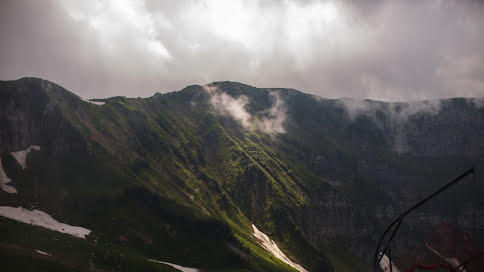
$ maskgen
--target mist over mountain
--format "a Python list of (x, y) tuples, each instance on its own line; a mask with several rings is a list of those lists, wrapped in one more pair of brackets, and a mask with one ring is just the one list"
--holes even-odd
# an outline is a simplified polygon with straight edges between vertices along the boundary
[[(469, 167), (475, 167), (478, 181), (484, 168), (484, 107), (481, 99), (461, 98), (408, 102), (386, 102), (350, 99), (326, 99), (291, 89), (258, 88), (235, 82), (214, 82), (204, 86), (192, 85), (178, 91), (141, 98), (114, 97), (85, 100), (52, 82), (37, 78), (23, 78), (18, 80), (0, 81), (0, 206), (19, 207), (41, 211), (61, 223), (79, 227), (86, 239), (55, 231), (55, 222), (47, 229), (39, 222), (35, 227), (0, 216), (0, 258), (7, 268), (27, 271), (40, 267), (50, 271), (175, 271), (168, 263), (207, 271), (369, 271), (376, 243), (382, 231), (398, 214)], [(419, 210), (417, 215), (405, 222), (397, 249), (403, 251), (416, 243), (427, 230), (441, 221), (457, 225), (480, 244), (484, 241), (483, 200), (484, 185), (469, 178), (455, 190)], [(14, 210), (24, 216), (30, 216), (27, 211)]]
[(416, 271), (420, 269), (443, 269), (462, 272), (484, 272), (484, 49), (484, 0), (383, 1), (379, 0), (229, 0), (1, 0), (0, 5), (0, 223), (0, 271), (138, 271), (239, 272), (260, 271), (339, 272)]

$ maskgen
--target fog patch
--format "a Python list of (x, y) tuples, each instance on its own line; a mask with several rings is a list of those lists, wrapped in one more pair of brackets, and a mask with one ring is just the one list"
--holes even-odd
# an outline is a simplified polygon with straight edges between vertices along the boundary
[(471, 102), (476, 106), (474, 107), (480, 108), (484, 108), (484, 97), (480, 97), (482, 98), (475, 98), (471, 99)]
[(393, 149), (398, 153), (407, 153), (409, 149), (405, 133), (405, 125), (409, 119), (415, 116), (420, 115), (428, 115), (432, 116), (438, 114), (441, 108), (441, 100), (433, 100), (429, 101), (427, 100), (425, 101), (417, 101), (401, 103), (389, 103), (388, 106), (389, 109), (386, 112), (389, 117), (389, 127), (393, 132)]
[[(380, 129), (390, 130), (393, 140), (393, 150), (398, 153), (406, 153), (409, 149), (405, 134), (405, 126), (410, 118), (420, 115), (428, 115), (432, 116), (438, 114), (441, 108), (441, 100), (432, 100), (401, 102), (385, 102), (369, 100), (364, 100), (348, 98), (344, 98), (339, 100), (338, 99), (338, 104), (342, 107), (350, 120), (354, 122), (358, 117), (363, 116), (370, 118)], [(383, 121), (378, 117), (379, 113), (385, 115), (387, 119)]]
[(235, 98), (214, 86), (205, 85), (204, 88), (210, 96), (210, 103), (212, 106), (216, 115), (229, 116), (242, 126), (245, 130), (256, 130), (273, 135), (287, 132), (284, 130), (284, 123), (287, 117), (286, 105), (279, 92), (275, 91), (270, 92), (269, 95), (273, 101), (271, 107), (261, 112), (256, 115), (252, 115), (247, 111), (246, 106), (250, 103), (250, 99), (246, 95), (241, 95)]
[(373, 114), (378, 110), (382, 110), (382, 106), (380, 103), (369, 100), (364, 100), (349, 98), (343, 98), (337, 101), (339, 105), (344, 109), (349, 119), (353, 121), (360, 115), (364, 115), (369, 116)]
[(284, 133), (286, 132), (283, 125), (287, 117), (286, 106), (284, 100), (280, 96), (280, 92), (274, 91), (269, 94), (274, 101), (271, 107), (266, 111), (267, 115), (261, 119), (260, 126), (261, 130), (265, 132), (270, 134), (277, 133)]
[(402, 103), (390, 103), (390, 115), (405, 121), (409, 119), (410, 117), (421, 114), (435, 115), (439, 113), (441, 108), (441, 100), (426, 100), (422, 101), (413, 101)]
[(421, 101), (399, 102), (384, 102), (369, 100), (364, 100), (349, 98), (345, 98), (338, 100), (339, 105), (344, 108), (347, 115), (353, 122), (358, 116), (363, 115), (374, 118), (378, 111), (385, 113), (392, 120), (406, 121), (411, 117), (420, 114), (428, 114), (435, 115), (441, 110), (441, 100), (427, 100)]

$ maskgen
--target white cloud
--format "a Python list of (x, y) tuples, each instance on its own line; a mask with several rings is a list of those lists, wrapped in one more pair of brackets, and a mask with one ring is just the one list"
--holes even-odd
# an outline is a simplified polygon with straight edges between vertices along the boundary
[(281, 133), (285, 133), (284, 122), (286, 121), (287, 115), (286, 110), (286, 106), (284, 102), (279, 93), (274, 91), (270, 93), (271, 98), (274, 100), (272, 105), (269, 109), (265, 111), (266, 116), (262, 117), (260, 124), (260, 129), (265, 132), (269, 134)]
[(225, 93), (218, 90), (218, 88), (211, 86), (204, 86), (205, 90), (210, 94), (210, 102), (218, 114), (232, 117), (236, 121), (245, 129), (254, 129), (255, 127), (251, 120), (252, 118), (250, 114), (246, 111), (245, 107), (249, 102), (247, 96), (240, 96), (235, 98)]
[(102, 1), (92, 0), (80, 1), (69, 0), (58, 2), (65, 7), (69, 15), (77, 22), (88, 25), (89, 29), (93, 31), (105, 49), (111, 54), (122, 53), (117, 51), (128, 45), (141, 52), (146, 51), (151, 55), (163, 59), (169, 59), (171, 56), (168, 50), (165, 46), (159, 39), (156, 26), (169, 27), (169, 24), (164, 21), (161, 14), (156, 14), (156, 17), (146, 9), (144, 1), (126, 0), (106, 0)]
[(284, 128), (284, 123), (287, 117), (286, 108), (285, 104), (279, 93), (274, 91), (269, 94), (273, 101), (271, 107), (263, 111), (258, 114), (259, 117), (253, 116), (246, 110), (246, 106), (250, 103), (249, 99), (246, 95), (241, 95), (235, 98), (220, 90), (216, 86), (210, 85), (206, 85), (204, 88), (210, 96), (210, 102), (216, 112), (213, 113), (220, 115), (229, 116), (239, 123), (245, 130), (258, 130), (268, 134), (274, 135), (286, 132)]

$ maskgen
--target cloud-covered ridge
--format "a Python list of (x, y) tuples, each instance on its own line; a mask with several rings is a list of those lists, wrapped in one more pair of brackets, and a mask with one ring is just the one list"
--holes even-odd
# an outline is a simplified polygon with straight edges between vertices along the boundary
[(286, 132), (283, 125), (287, 117), (286, 106), (284, 100), (280, 97), (280, 93), (276, 91), (272, 91), (270, 95), (274, 101), (271, 107), (266, 111), (267, 115), (261, 119), (260, 126), (261, 130), (267, 133), (284, 133)]
[(436, 114), (440, 111), (441, 105), (441, 100), (428, 100), (420, 101), (400, 102), (386, 103), (378, 101), (346, 98), (338, 100), (339, 104), (344, 108), (348, 116), (352, 121), (360, 115), (365, 115), (370, 117), (374, 117), (377, 111), (383, 112), (388, 114), (392, 120), (404, 121), (413, 115), (422, 114)]
[(280, 93), (276, 91), (269, 92), (269, 95), (273, 101), (271, 107), (257, 114), (257, 116), (250, 114), (245, 107), (250, 103), (249, 97), (242, 95), (234, 97), (224, 92), (215, 86), (207, 85), (203, 87), (210, 96), (210, 103), (214, 110), (214, 114), (231, 117), (241, 125), (245, 130), (256, 130), (273, 135), (286, 132), (284, 128), (284, 123), (287, 117), (286, 106), (284, 100), (280, 97)]
[[(406, 153), (409, 149), (405, 134), (405, 124), (411, 117), (422, 114), (431, 115), (437, 115), (441, 109), (441, 100), (431, 100), (404, 102), (400, 102), (386, 103), (378, 101), (353, 99), (347, 98), (338, 100), (338, 102), (345, 111), (349, 119), (354, 121), (360, 116), (365, 116), (373, 120), (374, 123), (381, 129), (387, 129), (392, 132), (393, 140), (393, 150), (398, 153)], [(378, 120), (377, 113), (384, 113), (387, 119), (384, 125)]]

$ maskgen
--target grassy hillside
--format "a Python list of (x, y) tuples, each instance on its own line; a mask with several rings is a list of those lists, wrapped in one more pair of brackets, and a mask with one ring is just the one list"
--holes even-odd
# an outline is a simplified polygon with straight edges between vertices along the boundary
[[(63, 222), (92, 229), (92, 233), (87, 240), (81, 240), (1, 219), (2, 249), (11, 267), (28, 270), (27, 260), (40, 269), (63, 271), (69, 264), (76, 269), (133, 270), (164, 271), (171, 268), (145, 261), (152, 258), (209, 271), (294, 271), (258, 245), (252, 235), (251, 222), (272, 238), (289, 257), (310, 271), (365, 271), (378, 232), (396, 213), (447, 177), (470, 163), (481, 165), (484, 152), (479, 137), (483, 135), (483, 109), (457, 100), (446, 101), (437, 115), (412, 115), (401, 124), (408, 129), (404, 134), (393, 126), (394, 106), (376, 101), (376, 111), (352, 118), (341, 101), (321, 99), (289, 89), (260, 89), (238, 83), (224, 82), (211, 84), (212, 92), (200, 86), (190, 86), (180, 91), (143, 98), (118, 97), (99, 99), (104, 105), (88, 103), (59, 86), (40, 79), (27, 78), (16, 81), (0, 81), (0, 154), (5, 171), (19, 191), (17, 196), (0, 192), (0, 205), (21, 206), (43, 210)], [(42, 150), (28, 155), (26, 170), (22, 170), (9, 152), (21, 150), (30, 145), (40, 145)], [(39, 246), (62, 259), (40, 258), (30, 251)], [(213, 101), (216, 95), (232, 103), (232, 107), (222, 108)], [(393, 148), (400, 137), (405, 140), (407, 151), (403, 153)], [(234, 103), (243, 103), (243, 120), (234, 115)], [(464, 131), (473, 130), (472, 137), (451, 132), (458, 126)], [(456, 112), (463, 114), (465, 122), (447, 118)], [(72, 251), (61, 248), (72, 244)]]

